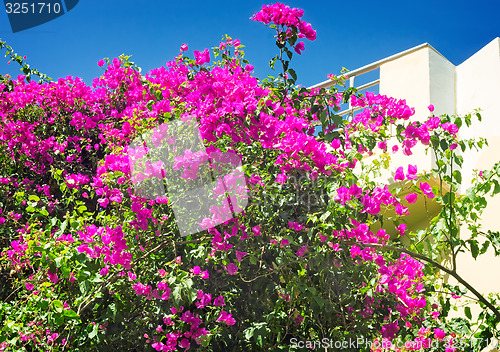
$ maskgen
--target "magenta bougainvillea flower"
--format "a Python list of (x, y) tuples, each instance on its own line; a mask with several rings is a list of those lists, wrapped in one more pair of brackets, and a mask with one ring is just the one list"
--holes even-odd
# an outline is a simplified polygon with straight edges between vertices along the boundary
[(417, 201), (418, 195), (415, 193), (411, 193), (407, 195), (406, 194), (405, 198), (408, 202), (409, 204), (413, 204)]

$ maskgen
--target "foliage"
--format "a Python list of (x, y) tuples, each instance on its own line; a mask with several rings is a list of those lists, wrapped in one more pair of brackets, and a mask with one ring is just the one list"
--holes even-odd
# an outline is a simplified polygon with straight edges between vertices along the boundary
[[(320, 341), (334, 348), (336, 342), (357, 341), (354, 350), (381, 349), (399, 338), (409, 342), (406, 348), (453, 352), (462, 337), (494, 337), (499, 316), (497, 297), (484, 297), (456, 273), (456, 253), (468, 251), (475, 258), (491, 248), (500, 253), (499, 232), (482, 232), (480, 219), (488, 194), (498, 194), (500, 165), (478, 175), (470, 191), (460, 195), (462, 158), (457, 151), (482, 147), (486, 141), (462, 141), (456, 137), (463, 123), (470, 125), (472, 117), (430, 116), (426, 122), (411, 121), (414, 111), (404, 101), (345, 88), (343, 76), (330, 76), (336, 84), (326, 90), (296, 87), (297, 75), (289, 66), (294, 53), (305, 50), (300, 38), (315, 40), (316, 32), (302, 19), (303, 11), (278, 4), (263, 7), (253, 18), (275, 30), (279, 53), (270, 64), (281, 63), (279, 77), (260, 80), (252, 76), (253, 68), (245, 58), (240, 41), (225, 35), (218, 47), (186, 56), (187, 46), (169, 63), (144, 75), (128, 58), (98, 61), (105, 72), (89, 86), (75, 77), (36, 83), (21, 75), (15, 80), (3, 76), (0, 84), (1, 240), (3, 255), (1, 264), (0, 351), (112, 351), (174, 350), (283, 351), (312, 347), (297, 342)], [(409, 232), (404, 220), (419, 198), (439, 203), (442, 209), (425, 230)], [(411, 155), (415, 145), (422, 145), (436, 157), (436, 167), (428, 172), (418, 171), (416, 165), (392, 166), (390, 152)], [(465, 318), (447, 318), (454, 298), (470, 291), (484, 309), (477, 324), (468, 309)], [(195, 221), (207, 201), (190, 194), (210, 181), (214, 186), (209, 216)], [(196, 231), (185, 234), (178, 215), (183, 202), (189, 203), (188, 221), (198, 222)], [(365, 108), (350, 121), (338, 115), (342, 102)], [(384, 170), (393, 171), (395, 181), (388, 185), (377, 181)], [(440, 280), (447, 273), (461, 284), (453, 288)], [(472, 235), (467, 240), (459, 235), (460, 224), (466, 224)], [(486, 343), (482, 340), (460, 349), (470, 351)], [(451, 268), (441, 263), (444, 255), (452, 256)]]

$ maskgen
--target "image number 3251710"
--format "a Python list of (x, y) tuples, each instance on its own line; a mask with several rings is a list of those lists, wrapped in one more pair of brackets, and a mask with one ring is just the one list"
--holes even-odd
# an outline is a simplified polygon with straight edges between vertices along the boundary
[(4, 0), (5, 9), (11, 28), (14, 33), (18, 32), (38, 26), (53, 20), (65, 14), (72, 9), (78, 4), (79, 0), (47, 0), (43, 1), (35, 0), (24, 0), (18, 1), (8, 0)]

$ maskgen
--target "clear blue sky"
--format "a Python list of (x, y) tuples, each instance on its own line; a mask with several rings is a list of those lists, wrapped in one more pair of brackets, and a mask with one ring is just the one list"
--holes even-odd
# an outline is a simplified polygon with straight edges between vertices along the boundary
[[(147, 1), (129, 0), (81, 0), (75, 8), (63, 16), (37, 27), (12, 34), (4, 6), (0, 3), (0, 37), (14, 47), (19, 54), (26, 55), (30, 65), (54, 78), (70, 75), (82, 77), (88, 84), (103, 71), (96, 64), (103, 57), (116, 57), (123, 53), (132, 55), (132, 59), (146, 72), (165, 63), (178, 53), (180, 45), (187, 42), (190, 52), (218, 45), (220, 39), (225, 33), (239, 40), (245, 45), (246, 56), (255, 67), (255, 75), (262, 78), (269, 74), (268, 61), (276, 53), (271, 30), (249, 19), (265, 3), (258, 1), (204, 1), (192, 0), (176, 1), (154, 0)], [(500, 0), (453, 1), (445, 0), (331, 1), (304, 1), (294, 0), (283, 3), (304, 9), (304, 20), (311, 23), (317, 31), (317, 40), (305, 43), (306, 49), (301, 56), (296, 55), (291, 63), (298, 75), (298, 83), (307, 86), (325, 80), (328, 73), (338, 73), (343, 66), (351, 70), (425, 42), (428, 42), (453, 63), (458, 65), (500, 34)], [(0, 61), (0, 73), (19, 74), (17, 65), (8, 65), (2, 54)]]

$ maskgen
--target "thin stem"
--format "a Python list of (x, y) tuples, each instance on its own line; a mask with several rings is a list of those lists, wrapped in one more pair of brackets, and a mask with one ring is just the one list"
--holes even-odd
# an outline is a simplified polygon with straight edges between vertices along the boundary
[[(449, 238), (446, 233), (442, 232), (445, 237), (450, 247), (450, 251), (452, 256), (452, 270), (456, 270), (457, 266), (456, 265), (456, 255), (454, 246), (450, 236)], [(451, 219), (448, 218), (447, 214), (443, 214), (445, 215), (444, 217), (449, 234), (451, 235), (452, 231), (451, 230)], [(443, 197), (443, 180), (441, 174), (439, 174), (440, 190), (440, 194), (442, 200)], [(438, 160), (438, 153), (436, 149), (433, 149), (436, 160)], [(450, 216), (452, 216), (452, 212), (450, 210)], [(448, 203), (451, 203), (451, 195), (450, 198), (450, 202)], [(452, 178), (452, 174), (451, 172), (451, 176)]]
[[(475, 301), (479, 301), (478, 298), (466, 295), (462, 295), (461, 297), (464, 297)], [(454, 295), (454, 293), (452, 293), (444, 291), (437, 290), (433, 292), (440, 293), (450, 295)]]
[[(456, 223), (456, 219), (454, 219), (453, 206), (451, 194), (452, 191), (453, 193), (452, 185), (450, 185), (450, 195), (448, 204), (449, 208), (449, 218), (447, 218), (448, 228), (450, 236), (449, 241), (451, 251), (452, 255), (452, 267), (455, 272), (457, 268), (456, 257), (456, 255), (454, 245), (452, 239), (453, 235), (452, 226), (453, 223)], [(450, 179), (453, 180), (453, 153), (451, 153), (450, 174)]]
[(437, 262), (425, 256), (408, 250), (403, 248), (399, 248), (391, 246), (377, 244), (361, 243), (354, 242), (350, 241), (346, 241), (347, 244), (368, 247), (379, 249), (385, 251), (393, 251), (407, 254), (414, 258), (422, 260), (428, 263), (450, 275), (472, 292), (478, 299), (481, 302), (491, 310), (495, 314), (497, 321), (500, 321), (500, 311), (487, 300), (470, 284), (461, 277), (455, 270), (451, 270), (443, 266)]

